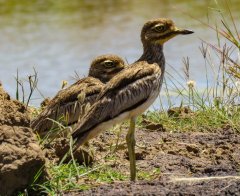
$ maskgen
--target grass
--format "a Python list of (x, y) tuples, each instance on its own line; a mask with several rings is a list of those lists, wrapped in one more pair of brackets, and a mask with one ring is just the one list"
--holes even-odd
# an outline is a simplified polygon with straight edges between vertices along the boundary
[(81, 165), (77, 165), (77, 167), (76, 167), (71, 163), (68, 164), (54, 165), (50, 165), (49, 168), (49, 172), (50, 176), (52, 176), (51, 180), (46, 182), (40, 186), (43, 192), (47, 193), (49, 195), (53, 195), (62, 193), (66, 191), (73, 190), (86, 190), (93, 186), (96, 186), (97, 184), (106, 183), (110, 183), (114, 181), (120, 181), (125, 180), (128, 178), (107, 165), (98, 166), (97, 168), (92, 168), (85, 166)]
[[(166, 74), (166, 77), (169, 82), (163, 86), (162, 93), (167, 101), (170, 110), (166, 110), (163, 106), (158, 111), (149, 111), (137, 121), (138, 127), (144, 127), (144, 120), (149, 123), (162, 124), (165, 129), (170, 132), (187, 132), (191, 131), (210, 132), (229, 127), (240, 133), (240, 125), (239, 121), (240, 117), (240, 66), (238, 60), (234, 60), (233, 56), (240, 53), (240, 39), (235, 19), (233, 18), (230, 7), (229, 1), (222, 0), (223, 5), (216, 4), (217, 13), (220, 17), (221, 26), (217, 25), (212, 25), (206, 22), (199, 21), (215, 32), (217, 44), (207, 42), (203, 41), (200, 47), (200, 53), (203, 57), (206, 71), (204, 78), (207, 87), (199, 89), (195, 81), (191, 79), (190, 71), (191, 67), (189, 57), (183, 59), (184, 71), (181, 75), (176, 69), (175, 75), (180, 76), (181, 80), (175, 80), (173, 75)], [(31, 186), (40, 189), (49, 195), (55, 195), (60, 194), (66, 191), (81, 190), (85, 190), (104, 183), (112, 183), (118, 181), (124, 181), (128, 180), (128, 174), (124, 173), (116, 168), (114, 162), (119, 161), (116, 156), (117, 151), (112, 149), (113, 147), (109, 145), (109, 150), (103, 160), (95, 162), (93, 166), (89, 167), (77, 164), (73, 160), (67, 164), (58, 164), (50, 163), (48, 170), (50, 176), (50, 180), (41, 185), (35, 184)], [(158, 167), (150, 171), (138, 171), (138, 179), (143, 180), (151, 180), (162, 173)], [(180, 104), (173, 108), (176, 104), (170, 95), (173, 94), (180, 100)], [(119, 127), (111, 131), (119, 136)], [(36, 88), (35, 84), (29, 87), (32, 89)], [(19, 88), (17, 88), (17, 96), (19, 99)], [(164, 104), (160, 97), (160, 105)], [(225, 6), (225, 10), (221, 9)], [(21, 82), (17, 82), (21, 86)]]
[[(48, 171), (50, 176), (52, 176), (50, 180), (40, 185), (33, 185), (33, 187), (39, 191), (40, 189), (42, 193), (46, 193), (48, 195), (60, 195), (65, 192), (72, 191), (84, 191), (102, 184), (117, 182), (124, 181), (128, 181), (129, 176), (108, 163), (108, 164), (99, 165), (92, 167), (88, 167), (83, 165), (79, 165), (78, 164), (76, 168), (72, 162), (68, 164), (63, 164), (57, 165), (53, 164), (48, 166), (49, 167)], [(152, 180), (158, 177), (161, 173), (159, 168), (156, 168), (149, 172), (145, 171), (139, 171), (137, 175), (139, 180)], [(105, 161), (108, 162), (108, 160)]]
[(144, 118), (151, 122), (155, 123), (162, 124), (163, 126), (167, 131), (176, 132), (198, 131), (203, 132), (210, 132), (218, 130), (219, 128), (223, 128), (229, 126), (230, 126), (234, 129), (239, 132), (240, 130), (240, 125), (239, 121), (240, 117), (240, 110), (237, 111), (233, 114), (228, 114), (228, 112), (219, 110), (215, 108), (215, 109), (212, 108), (208, 108), (204, 110), (200, 110), (190, 113), (185, 113), (179, 114), (176, 112), (175, 116), (169, 116), (167, 112), (148, 112), (146, 116)]
[(143, 171), (138, 171), (137, 177), (138, 175), (138, 180), (149, 180), (149, 181), (154, 179), (160, 176), (161, 172), (160, 168), (157, 168), (155, 169), (150, 172), (148, 171), (149, 172)]

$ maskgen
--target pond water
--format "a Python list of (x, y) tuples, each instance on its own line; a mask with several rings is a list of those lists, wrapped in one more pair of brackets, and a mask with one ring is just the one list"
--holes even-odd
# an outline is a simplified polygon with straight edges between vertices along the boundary
[[(17, 1), (9, 0), (0, 0), (0, 80), (5, 88), (13, 98), (16, 92), (16, 83), (15, 79), (18, 68), (19, 78), (24, 78), (33, 73), (33, 67), (38, 71), (38, 89), (41, 93), (35, 92), (32, 97), (31, 104), (38, 105), (43, 99), (42, 94), (45, 98), (54, 96), (61, 86), (61, 81), (66, 80), (70, 83), (75, 81), (71, 78), (75, 75), (75, 71), (82, 77), (87, 75), (89, 66), (92, 59), (99, 55), (107, 53), (115, 53), (126, 59), (130, 63), (134, 62), (142, 54), (142, 46), (140, 40), (140, 30), (145, 21), (153, 18), (162, 17), (168, 17), (173, 19), (178, 26), (194, 30), (196, 33), (189, 36), (180, 36), (168, 42), (165, 46), (165, 50), (166, 62), (181, 72), (183, 68), (182, 57), (190, 57), (190, 78), (196, 80), (198, 85), (204, 85), (205, 81), (202, 79), (204, 70), (203, 59), (199, 49), (202, 39), (216, 44), (216, 33), (196, 20), (183, 13), (186, 12), (196, 18), (207, 22), (207, 16), (214, 18), (217, 13), (208, 7), (216, 7), (213, 1), (206, 0), (200, 1), (174, 0), (170, 1), (158, 0), (104, 0), (100, 1), (94, 0), (89, 1), (85, 0), (36, 0), (32, 1), (26, 0)], [(231, 6), (234, 17), (239, 19), (240, 14), (239, 12), (240, 6), (237, 0), (231, 0)], [(174, 76), (175, 72), (167, 65), (167, 71)]]

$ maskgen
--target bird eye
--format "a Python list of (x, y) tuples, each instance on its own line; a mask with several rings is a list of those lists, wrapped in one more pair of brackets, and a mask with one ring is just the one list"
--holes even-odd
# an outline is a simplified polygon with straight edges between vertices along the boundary
[(104, 61), (104, 66), (107, 68), (111, 68), (115, 66), (114, 62), (109, 60), (105, 60), (107, 61)]
[(155, 31), (159, 32), (163, 32), (165, 29), (165, 25), (161, 24), (162, 25), (156, 25), (154, 28)]

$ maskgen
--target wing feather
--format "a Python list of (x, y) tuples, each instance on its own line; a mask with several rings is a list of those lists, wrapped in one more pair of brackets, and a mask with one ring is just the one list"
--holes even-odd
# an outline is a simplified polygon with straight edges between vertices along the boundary
[(155, 64), (140, 63), (134, 64), (122, 71), (114, 78), (107, 83), (98, 97), (95, 104), (94, 103), (89, 112), (85, 115), (76, 127), (72, 135), (74, 138), (83, 136), (84, 134), (92, 129), (99, 124), (113, 118), (143, 102), (143, 101), (147, 100), (151, 93), (153, 88), (152, 87), (156, 81), (156, 75), (161, 73), (159, 66)]
[[(92, 104), (101, 90), (103, 85), (99, 80), (91, 77), (87, 77), (78, 81), (67, 88), (58, 92), (56, 96), (52, 99), (45, 109), (31, 122), (31, 127), (40, 133), (44, 133), (52, 128), (53, 124), (52, 120), (58, 120), (63, 117), (67, 117), (67, 125), (72, 124), (78, 121), (79, 117), (84, 114), (84, 106), (88, 103)], [(79, 101), (79, 95), (84, 93), (84, 99)]]

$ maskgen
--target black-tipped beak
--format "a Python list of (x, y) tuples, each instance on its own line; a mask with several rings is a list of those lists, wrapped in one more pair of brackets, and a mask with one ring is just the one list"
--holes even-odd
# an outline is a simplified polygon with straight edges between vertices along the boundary
[(183, 29), (179, 29), (176, 31), (180, 34), (181, 34), (185, 35), (195, 33), (191, 30)]

